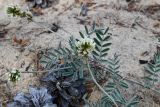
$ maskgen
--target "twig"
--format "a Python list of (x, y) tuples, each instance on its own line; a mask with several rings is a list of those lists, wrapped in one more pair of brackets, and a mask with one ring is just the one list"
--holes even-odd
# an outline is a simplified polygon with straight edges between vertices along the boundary
[(65, 10), (57, 14), (57, 16), (61, 15), (62, 14), (66, 11), (70, 9), (74, 4), (73, 2), (71, 5), (64, 9)]
[(90, 24), (92, 22), (88, 21), (86, 20), (88, 19), (83, 19), (77, 17), (77, 16), (73, 17), (81, 22), (78, 23), (83, 24)]

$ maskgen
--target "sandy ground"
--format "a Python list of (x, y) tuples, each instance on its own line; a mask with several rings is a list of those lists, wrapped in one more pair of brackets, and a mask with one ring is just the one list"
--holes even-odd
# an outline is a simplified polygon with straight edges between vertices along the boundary
[[(143, 70), (144, 66), (139, 64), (139, 59), (146, 60), (150, 60), (154, 53), (158, 44), (158, 40), (157, 36), (160, 36), (155, 33), (160, 33), (160, 24), (157, 28), (153, 25), (160, 23), (160, 11), (153, 15), (153, 17), (149, 17), (145, 14), (139, 11), (126, 11), (127, 3), (123, 0), (118, 2), (118, 0), (97, 0), (95, 5), (89, 7), (88, 15), (85, 17), (79, 16), (80, 9), (79, 5), (74, 3), (74, 0), (60, 0), (58, 4), (52, 6), (52, 7), (42, 10), (43, 15), (34, 17), (37, 22), (41, 22), (49, 26), (53, 23), (57, 23), (67, 31), (71, 33), (78, 38), (79, 36), (79, 31), (84, 31), (84, 25), (79, 23), (81, 22), (74, 17), (86, 20), (90, 23), (94, 21), (102, 27), (108, 27), (110, 28), (109, 32), (112, 33), (112, 40), (111, 38), (112, 45), (108, 57), (113, 57), (114, 53), (120, 54), (120, 62), (121, 66), (120, 70), (123, 76), (131, 77), (136, 80), (140, 79), (144, 74)], [(4, 23), (10, 22), (10, 24), (4, 28), (9, 30), (5, 38), (5, 39), (9, 39), (15, 36), (19, 38), (29, 39), (31, 41), (22, 53), (17, 46), (13, 46), (12, 40), (6, 40), (0, 41), (0, 74), (5, 73), (13, 68), (17, 68), (21, 71), (23, 71), (31, 64), (29, 71), (36, 69), (34, 63), (36, 54), (28, 51), (33, 50), (43, 49), (51, 47), (57, 47), (61, 40), (63, 46), (66, 46), (68, 40), (70, 36), (69, 34), (60, 29), (54, 33), (44, 33), (45, 29), (33, 23), (27, 23), (26, 21), (22, 21), (22, 19), (13, 18), (8, 16), (5, 11), (7, 6), (13, 5), (17, 5), (21, 6), (23, 10), (27, 9), (26, 4), (21, 0), (0, 0), (0, 26)], [(26, 91), (28, 86), (32, 84), (36, 84), (38, 80), (36, 76), (29, 74), (24, 74), (20, 82), (17, 83), (12, 89), (12, 93), (20, 91)], [(143, 0), (137, 5), (140, 7), (144, 7), (150, 5), (160, 4), (160, 0)], [(144, 56), (140, 55), (145, 52), (148, 51), (148, 55)], [(7, 78), (7, 74), (2, 77), (5, 81)], [(148, 106), (152, 107), (146, 103), (145, 107)], [(2, 90), (0, 87), (0, 92)], [(66, 8), (71, 7), (68, 9)], [(100, 5), (103, 4), (103, 6)]]

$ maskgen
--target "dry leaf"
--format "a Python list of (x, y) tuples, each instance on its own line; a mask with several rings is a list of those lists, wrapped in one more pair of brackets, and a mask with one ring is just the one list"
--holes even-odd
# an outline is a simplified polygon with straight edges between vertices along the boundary
[(39, 15), (43, 15), (42, 9), (39, 7), (34, 7), (36, 8), (32, 8), (32, 10), (31, 10), (33, 14), (39, 16)]
[(151, 13), (149, 14), (154, 14), (159, 11), (160, 11), (160, 5), (156, 4), (158, 5), (151, 5), (146, 8), (146, 12)]
[(7, 33), (7, 31), (3, 30), (5, 31), (0, 31), (0, 38), (5, 38), (5, 37)]
[(19, 46), (24, 47), (30, 44), (30, 40), (28, 39), (18, 39), (16, 38), (18, 37), (14, 36), (13, 35), (12, 40), (13, 45), (21, 45)]
[(154, 29), (155, 28), (160, 28), (160, 21), (156, 22), (153, 24)]
[(95, 86), (93, 82), (89, 81), (88, 80), (85, 84), (86, 89), (88, 93), (88, 97), (90, 97), (90, 96), (93, 91), (93, 87)]

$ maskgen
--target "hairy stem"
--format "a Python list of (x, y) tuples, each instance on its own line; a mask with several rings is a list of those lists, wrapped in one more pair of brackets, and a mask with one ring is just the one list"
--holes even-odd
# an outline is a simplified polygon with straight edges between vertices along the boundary
[(87, 60), (87, 65), (88, 69), (93, 81), (104, 94), (113, 102), (116, 107), (118, 107), (118, 106), (114, 99), (101, 87), (98, 83), (94, 77), (94, 76), (90, 68), (89, 62)]

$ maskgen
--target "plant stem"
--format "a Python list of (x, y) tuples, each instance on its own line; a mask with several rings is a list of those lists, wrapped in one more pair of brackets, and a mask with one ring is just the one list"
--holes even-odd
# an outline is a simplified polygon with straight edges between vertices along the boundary
[(94, 77), (94, 76), (90, 68), (90, 66), (88, 60), (87, 61), (87, 65), (88, 69), (93, 81), (94, 81), (94, 82), (103, 93), (113, 102), (116, 107), (118, 107), (118, 106), (114, 99), (101, 87), (98, 83)]

